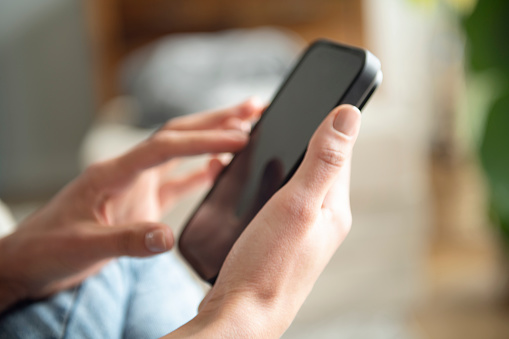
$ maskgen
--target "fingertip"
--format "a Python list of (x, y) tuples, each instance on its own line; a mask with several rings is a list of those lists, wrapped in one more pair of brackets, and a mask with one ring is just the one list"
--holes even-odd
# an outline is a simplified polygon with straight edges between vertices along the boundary
[(251, 123), (248, 121), (241, 119), (237, 117), (231, 117), (233, 118), (229, 118), (224, 124), (224, 129), (238, 130), (245, 133), (249, 133), (251, 130)]
[(239, 110), (239, 114), (240, 116), (245, 118), (253, 116), (257, 116), (260, 115), (266, 105), (263, 100), (259, 97), (258, 96), (254, 96), (249, 98), (241, 104), (241, 109)]
[(262, 99), (258, 96), (251, 96), (244, 102), (245, 104), (246, 105), (252, 108), (262, 108), (264, 105), (264, 103)]
[(174, 238), (172, 233), (170, 229), (165, 225), (160, 225), (156, 228), (154, 228), (146, 232), (145, 237), (145, 245), (148, 250), (153, 253), (160, 253), (168, 251), (173, 247), (174, 243)]
[(223, 148), (221, 149), (225, 152), (229, 152), (234, 153), (238, 152), (244, 148), (247, 144), (249, 140), (248, 134), (244, 134), (240, 132), (239, 133), (238, 135), (225, 136), (224, 140), (222, 142)]
[(229, 153), (221, 153), (216, 157), (222, 165), (224, 167), (228, 165), (232, 160), (233, 158), (233, 154)]
[(356, 112), (357, 112), (360, 116), (361, 112), (358, 107), (350, 104), (342, 104), (338, 106), (333, 110), (337, 111), (342, 110), (352, 110)]
[(360, 111), (357, 107), (350, 105), (341, 105), (335, 109), (333, 113), (334, 115), (333, 127), (339, 132), (350, 137), (356, 135), (359, 129), (360, 124), (361, 120), (361, 115)]
[(224, 167), (223, 163), (217, 158), (212, 158), (209, 162), (209, 171), (212, 175), (215, 178), (221, 171)]
[(249, 135), (247, 133), (240, 130), (234, 129), (230, 129), (232, 130), (224, 130), (225, 136), (227, 136), (235, 141), (245, 142), (249, 139)]

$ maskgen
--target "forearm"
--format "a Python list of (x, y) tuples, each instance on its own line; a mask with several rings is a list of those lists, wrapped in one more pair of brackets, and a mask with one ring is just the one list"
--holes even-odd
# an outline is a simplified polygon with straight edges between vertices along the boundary
[(14, 260), (11, 253), (9, 253), (8, 248), (8, 242), (11, 236), (0, 238), (0, 314), (2, 313), (15, 304), (23, 299), (23, 294), (16, 282), (11, 275), (11, 265), (10, 260)]
[(4, 282), (0, 280), (0, 314), (1, 314), (19, 301), (20, 301), (16, 296), (15, 292), (13, 292), (12, 287), (12, 286), (7, 283), (4, 284)]
[[(165, 338), (214, 338), (218, 337), (237, 338), (278, 338), (282, 336), (294, 319), (316, 280), (318, 273), (311, 271), (307, 277), (298, 280), (290, 279), (279, 280), (275, 279), (270, 285), (260, 281), (258, 284), (244, 284), (244, 287), (240, 288), (230, 286), (225, 289), (220, 286), (216, 285), (206, 297), (202, 303), (199, 313), (195, 318)], [(295, 271), (295, 269), (286, 270), (282, 269), (284, 271)]]

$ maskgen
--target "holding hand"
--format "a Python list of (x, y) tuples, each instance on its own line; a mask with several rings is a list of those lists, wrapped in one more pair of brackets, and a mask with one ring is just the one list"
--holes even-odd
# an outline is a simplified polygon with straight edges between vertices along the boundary
[(97, 272), (112, 258), (125, 255), (140, 257), (153, 255), (171, 249), (174, 241), (170, 228), (157, 222), (176, 199), (199, 186), (212, 182), (222, 166), (218, 160), (212, 160), (206, 168), (184, 177), (166, 180), (165, 175), (171, 167), (175, 166), (175, 158), (192, 155), (211, 153), (236, 152), (246, 144), (250, 122), (260, 116), (262, 109), (251, 100), (232, 108), (172, 119), (150, 138), (122, 156), (93, 165), (79, 177), (64, 188), (50, 203), (23, 221), (16, 232), (0, 240), (0, 312), (19, 300), (43, 297), (75, 285)]
[(262, 338), (279, 338), (290, 324), (321, 273), (338, 247), (345, 238), (351, 228), (351, 216), (349, 198), (350, 166), (352, 149), (359, 131), (361, 118), (359, 110), (351, 106), (345, 105), (334, 109), (318, 128), (311, 140), (303, 162), (291, 180), (271, 198), (243, 232), (228, 255), (215, 284), (203, 301), (198, 315), (190, 322), (168, 336), (168, 338), (192, 337), (207, 338), (223, 337)]

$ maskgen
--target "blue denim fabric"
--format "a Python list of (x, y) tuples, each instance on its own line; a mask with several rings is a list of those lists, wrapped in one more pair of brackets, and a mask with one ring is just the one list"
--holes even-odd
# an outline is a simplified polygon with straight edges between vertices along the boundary
[(203, 297), (203, 291), (191, 277), (172, 252), (149, 258), (121, 258), (109, 264), (96, 276), (91, 277), (75, 288), (61, 292), (45, 300), (18, 305), (0, 317), (0, 338), (125, 338), (156, 338), (172, 331), (187, 322), (196, 314), (199, 303)]

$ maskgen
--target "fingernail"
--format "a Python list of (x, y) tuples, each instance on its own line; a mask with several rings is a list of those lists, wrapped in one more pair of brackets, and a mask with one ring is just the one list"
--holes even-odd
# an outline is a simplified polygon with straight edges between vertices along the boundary
[(167, 250), (167, 247), (165, 233), (163, 230), (156, 230), (154, 231), (148, 232), (145, 237), (145, 243), (147, 248), (152, 252), (158, 253), (159, 252), (163, 252)]
[(358, 121), (360, 118), (360, 111), (356, 107), (350, 106), (345, 106), (340, 108), (334, 120), (333, 127), (340, 132), (346, 135), (350, 136), (354, 135), (357, 128)]
[(263, 100), (259, 97), (258, 96), (254, 96), (249, 99), (251, 103), (252, 106), (256, 108), (260, 108), (264, 106), (265, 104)]

